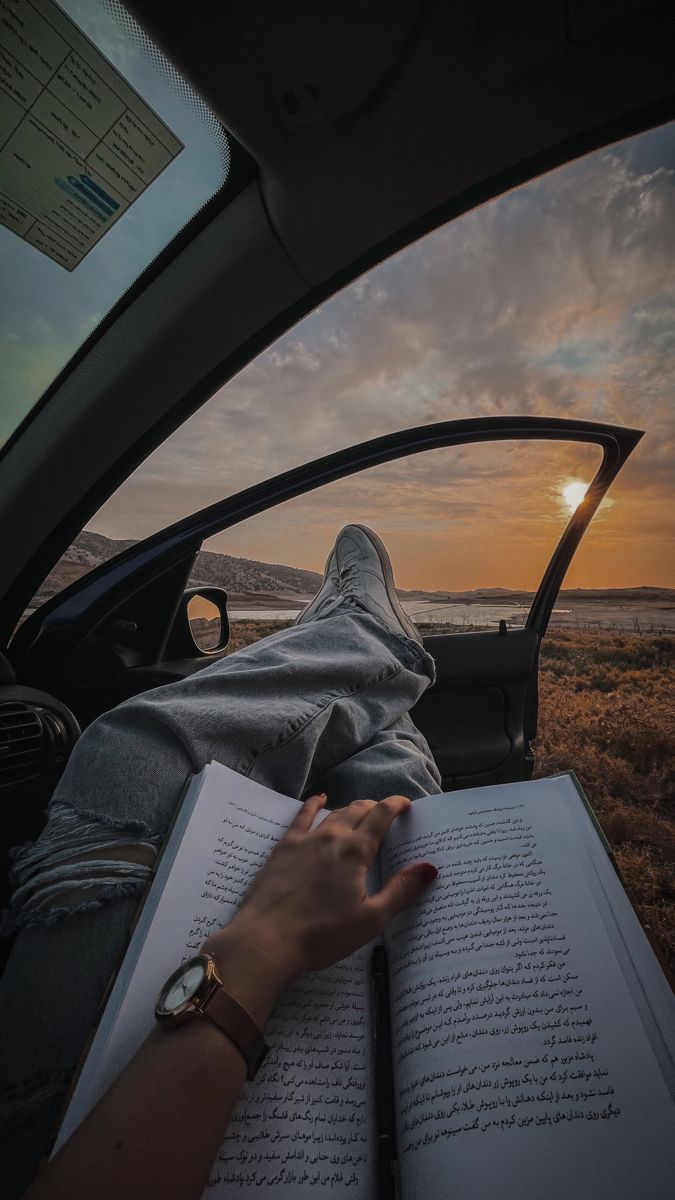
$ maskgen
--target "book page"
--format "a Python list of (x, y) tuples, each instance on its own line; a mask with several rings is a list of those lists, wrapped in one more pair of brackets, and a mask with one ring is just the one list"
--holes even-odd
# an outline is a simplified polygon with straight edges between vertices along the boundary
[(404, 864), (427, 858), (439, 867), (439, 876), (415, 908), (397, 917), (387, 929), (400, 1165), (404, 1195), (481, 1200), (497, 1191), (501, 1200), (565, 1200), (574, 1194), (609, 1200), (644, 1195), (659, 1200), (671, 1197), (675, 1154), (675, 1105), (623, 971), (628, 950), (607, 934), (589, 883), (589, 861), (569, 834), (573, 825), (597, 839), (570, 777), (564, 777), (418, 799), (387, 835), (382, 850), (383, 880)]
[[(373, 943), (328, 969), (299, 978), (283, 992), (267, 1024), (264, 1038), (271, 1048), (255, 1080), (245, 1083), (204, 1194), (210, 1200), (223, 1200), (253, 1194), (291, 1200), (312, 1196), (372, 1199), (375, 1195), (374, 1160), (374, 1090), (368, 962)], [(161, 986), (181, 962), (198, 953), (205, 938), (232, 919), (248, 886), (299, 809), (299, 802), (279, 795), (213, 762), (192, 784), (108, 1004), (57, 1140), (55, 1152), (117, 1077), (155, 1025), (154, 1005)], [(317, 822), (330, 815), (326, 810), (318, 815)]]
[(585, 865), (585, 873), (608, 936), (616, 950), (619, 962), (662, 1069), (671, 1094), (675, 1099), (675, 1021), (672, 1014), (675, 1004), (673, 990), (641, 926), (632, 904), (626, 902), (627, 896), (616, 870), (607, 870), (607, 849), (598, 838), (589, 837), (589, 827), (595, 820), (588, 811), (583, 793), (571, 775), (579, 792), (588, 820), (584, 822), (577, 809), (569, 805), (560, 815), (567, 818), (567, 831)]

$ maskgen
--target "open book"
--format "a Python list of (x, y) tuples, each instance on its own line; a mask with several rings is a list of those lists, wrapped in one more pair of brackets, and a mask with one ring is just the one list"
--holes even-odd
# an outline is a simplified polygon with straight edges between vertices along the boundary
[[(389, 924), (383, 939), (388, 959), (393, 1107), (398, 1157), (397, 1181), (402, 1198), (597, 1200), (671, 1200), (675, 1175), (675, 1000), (615, 872), (605, 844), (573, 775), (417, 799), (389, 830), (368, 879), (369, 894), (404, 864), (429, 858), (440, 872), (421, 900)], [(271, 1049), (255, 1080), (245, 1084), (204, 1194), (214, 1200), (252, 1195), (294, 1200), (315, 1196), (377, 1198), (377, 1145), (383, 1119), (381, 1065), (375, 1062), (371, 980), (372, 943), (332, 967), (295, 981), (281, 997), (265, 1029)], [(152, 1030), (158, 989), (182, 960), (199, 952), (204, 937), (232, 919), (249, 884), (300, 805), (212, 762), (189, 786), (65, 1116), (55, 1149), (70, 1135)]]

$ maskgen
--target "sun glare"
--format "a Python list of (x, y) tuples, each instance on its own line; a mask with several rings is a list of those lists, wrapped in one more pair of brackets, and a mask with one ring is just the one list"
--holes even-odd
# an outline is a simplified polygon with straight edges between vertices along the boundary
[(589, 485), (579, 480), (572, 480), (561, 488), (562, 498), (570, 513), (574, 513), (584, 499)]

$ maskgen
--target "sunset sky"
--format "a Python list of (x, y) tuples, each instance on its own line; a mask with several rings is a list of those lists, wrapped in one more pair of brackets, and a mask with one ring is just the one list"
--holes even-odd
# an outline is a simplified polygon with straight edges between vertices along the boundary
[[(140, 468), (89, 525), (110, 537), (141, 537), (182, 515), (286, 468), (367, 438), (426, 422), (485, 414), (543, 414), (599, 420), (645, 429), (645, 436), (597, 516), (565, 582), (570, 586), (675, 585), (675, 396), (673, 363), (675, 300), (675, 127), (671, 124), (557, 170), (443, 227), (374, 269), (305, 319), (239, 374)], [(571, 511), (563, 493), (572, 481), (588, 482), (598, 462), (597, 451), (569, 444), (539, 443), (435, 451), (347, 479), (214, 538), (207, 548), (320, 570), (339, 526), (352, 519), (370, 524), (387, 540), (400, 586), (433, 588), (534, 587)]]

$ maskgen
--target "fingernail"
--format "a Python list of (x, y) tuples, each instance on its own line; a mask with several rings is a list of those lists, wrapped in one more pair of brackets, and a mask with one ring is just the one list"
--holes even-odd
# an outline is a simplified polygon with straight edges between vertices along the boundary
[(408, 869), (405, 873), (414, 874), (425, 887), (435, 880), (438, 874), (437, 868), (431, 864), (426, 863), (417, 864)]

